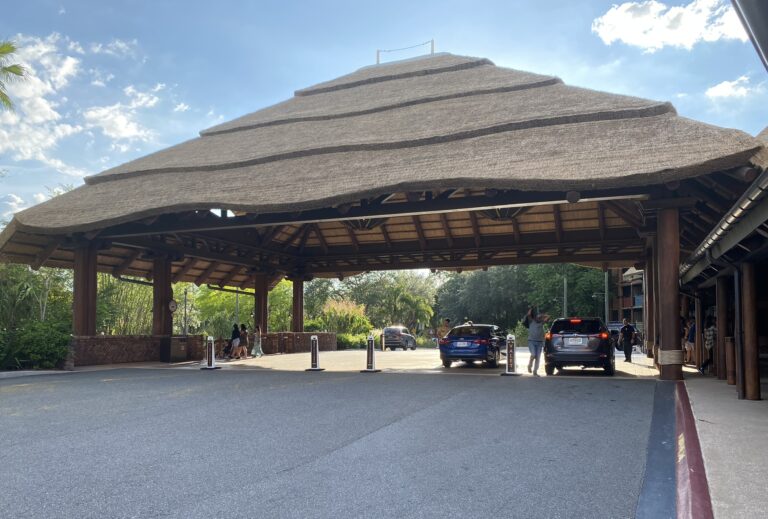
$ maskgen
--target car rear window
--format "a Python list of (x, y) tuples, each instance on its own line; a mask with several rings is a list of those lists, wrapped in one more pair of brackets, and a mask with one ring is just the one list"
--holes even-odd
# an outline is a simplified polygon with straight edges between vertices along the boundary
[(549, 331), (554, 334), (570, 333), (581, 334), (595, 334), (600, 333), (600, 321), (593, 319), (569, 319), (571, 320), (564, 319), (555, 321)]
[(400, 333), (408, 331), (404, 328), (400, 327), (388, 327), (384, 329), (384, 332), (395, 333), (402, 332)]
[(448, 334), (449, 337), (472, 336), (486, 337), (490, 337), (491, 333), (491, 328), (487, 327), (467, 326), (460, 326), (452, 329)]

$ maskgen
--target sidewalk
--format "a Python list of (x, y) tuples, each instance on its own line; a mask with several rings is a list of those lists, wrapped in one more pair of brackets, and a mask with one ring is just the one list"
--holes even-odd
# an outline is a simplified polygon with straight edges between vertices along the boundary
[[(715, 378), (686, 374), (685, 381), (694, 415), (706, 469), (715, 517), (721, 519), (737, 517), (743, 519), (768, 517), (768, 497), (765, 490), (768, 473), (768, 400), (754, 401), (738, 400), (735, 387)], [(762, 388), (763, 397), (768, 396), (768, 382), (764, 378)]]

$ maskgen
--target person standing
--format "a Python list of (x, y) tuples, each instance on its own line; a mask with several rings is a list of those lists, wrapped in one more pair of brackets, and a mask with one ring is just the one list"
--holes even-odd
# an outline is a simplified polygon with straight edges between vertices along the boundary
[(697, 330), (696, 329), (695, 322), (691, 319), (689, 319), (688, 322), (687, 334), (685, 346), (685, 363), (691, 364), (694, 363), (694, 354), (696, 335)]
[(528, 346), (531, 357), (529, 360), (528, 371), (537, 377), (539, 376), (537, 372), (539, 367), (540, 360), (540, 356), (544, 346), (544, 331), (543, 327), (550, 317), (548, 314), (541, 314), (535, 306), (530, 307), (525, 319), (528, 329)]
[(241, 324), (240, 331), (240, 342), (241, 358), (248, 359), (248, 348), (249, 342), (247, 329), (245, 324)]
[(714, 317), (710, 315), (705, 319), (704, 340), (704, 346), (707, 353), (707, 357), (702, 364), (699, 370), (700, 374), (704, 374), (704, 371), (711, 363), (716, 354), (716, 349), (717, 331), (715, 319)]
[(436, 336), (438, 340), (444, 338), (448, 333), (451, 330), (450, 319), (446, 318), (440, 326), (438, 327)]
[(622, 321), (623, 325), (619, 332), (619, 338), (621, 342), (625, 357), (624, 362), (628, 362), (631, 363), (631, 358), (634, 339), (636, 332), (633, 326), (629, 324), (627, 319), (625, 317)]
[(238, 349), (239, 351), (240, 335), (240, 331), (236, 322), (233, 326), (233, 329), (231, 333), (231, 337), (230, 341), (231, 345), (230, 352), (228, 358), (231, 360), (237, 357)]
[(261, 337), (260, 326), (256, 325), (254, 330), (253, 345), (250, 355), (259, 357), (263, 356), (263, 351), (261, 345)]

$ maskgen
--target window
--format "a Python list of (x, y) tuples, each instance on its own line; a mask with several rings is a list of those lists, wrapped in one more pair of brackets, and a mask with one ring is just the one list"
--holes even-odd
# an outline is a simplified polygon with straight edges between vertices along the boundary
[(600, 321), (592, 319), (569, 319), (571, 320), (563, 319), (554, 322), (550, 331), (552, 334), (596, 334), (600, 333)]

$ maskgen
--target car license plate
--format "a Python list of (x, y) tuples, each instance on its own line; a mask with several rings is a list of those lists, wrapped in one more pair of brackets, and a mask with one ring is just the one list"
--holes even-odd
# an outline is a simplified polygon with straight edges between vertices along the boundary
[(582, 343), (582, 338), (569, 338), (568, 340), (568, 344), (571, 345), (581, 345)]
[(468, 342), (464, 341), (459, 341), (455, 343), (457, 347), (466, 347), (470, 344)]

